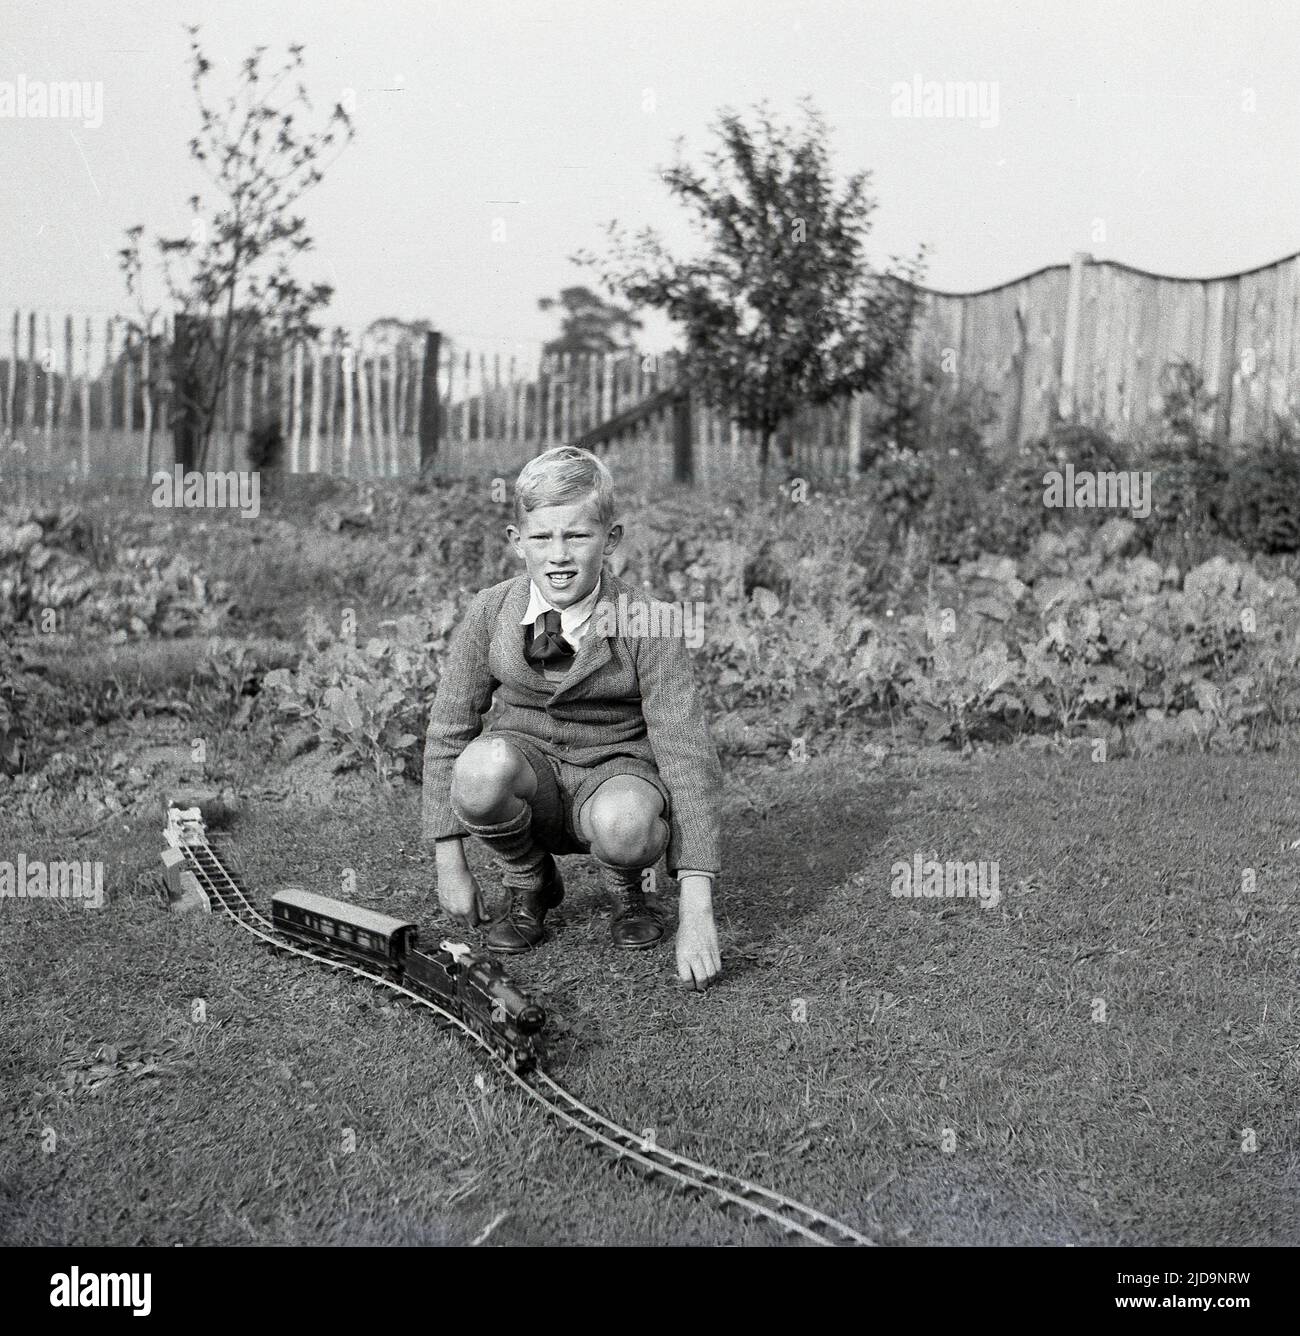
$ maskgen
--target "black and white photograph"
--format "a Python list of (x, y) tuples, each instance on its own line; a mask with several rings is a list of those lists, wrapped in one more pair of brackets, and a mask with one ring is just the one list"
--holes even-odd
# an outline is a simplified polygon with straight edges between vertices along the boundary
[[(0, 1243), (36, 1312), (85, 1307), (171, 1321), (252, 1312), (194, 1249), (241, 1249), (268, 1318), (326, 1316), (383, 1289), (409, 1318), (464, 1283), (423, 1280), (401, 1253), (367, 1275), (330, 1248), (696, 1248), (1035, 1249), (1034, 1273), (976, 1301), (1004, 1312), (1261, 1309), (1272, 1249), (1300, 1245), (1300, 803), (1300, 8), (1283, 0), (916, 0), (123, 0), (11, 0), (0, 33)], [(963, 1301), (964, 1283), (906, 1269), (907, 1311)], [(679, 1293), (620, 1266), (595, 1293)]]

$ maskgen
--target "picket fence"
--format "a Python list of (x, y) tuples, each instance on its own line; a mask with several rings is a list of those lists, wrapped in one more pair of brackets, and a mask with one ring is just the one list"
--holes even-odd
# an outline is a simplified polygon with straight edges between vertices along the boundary
[[(509, 474), (541, 450), (627, 418), (628, 430), (602, 437), (600, 448), (647, 487), (685, 478), (699, 485), (752, 478), (757, 469), (757, 438), (694, 401), (673, 404), (661, 393), (680, 381), (677, 354), (543, 355), (535, 345), (478, 346), (445, 334), (433, 341), (366, 331), (252, 356), (230, 377), (205, 467), (246, 468), (248, 441), (261, 423), (279, 423), (286, 469), (361, 477), (411, 476), (420, 469), (422, 435), (430, 473), (445, 477)], [(1300, 253), (1250, 271), (1208, 279), (1172, 278), (1084, 255), (975, 294), (920, 289), (911, 364), (942, 396), (984, 391), (991, 408), (990, 440), (1007, 453), (1066, 418), (1100, 425), (1128, 439), (1142, 439), (1160, 420), (1163, 372), (1171, 363), (1188, 362), (1200, 372), (1211, 404), (1204, 427), (1224, 444), (1253, 440), (1300, 416), (1300, 257)], [(0, 476), (17, 471), (75, 476), (144, 475), (173, 463), (173, 406), (162, 374), (175, 328), (161, 319), (147, 337), (120, 318), (57, 317), (25, 311), (0, 315)], [(816, 479), (853, 478), (886, 417), (872, 395), (801, 411), (785, 433), (792, 471)], [(437, 358), (436, 376), (425, 360), (431, 346)]]

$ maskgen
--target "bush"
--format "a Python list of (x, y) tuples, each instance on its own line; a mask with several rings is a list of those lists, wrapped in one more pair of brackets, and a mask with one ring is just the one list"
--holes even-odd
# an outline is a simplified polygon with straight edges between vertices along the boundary
[(1067, 464), (1077, 474), (1085, 471), (1095, 473), (1119, 472), (1132, 468), (1130, 449), (1099, 428), (1075, 422), (1062, 422), (1020, 447), (995, 489), (995, 502), (983, 531), (983, 550), (1022, 556), (1043, 532), (1078, 528), (1095, 529), (1111, 517), (1111, 511), (1048, 507), (1045, 503), (1045, 476), (1052, 471), (1066, 476)]
[(284, 440), (280, 422), (277, 417), (261, 420), (250, 434), (247, 449), (248, 462), (253, 470), (276, 470), (282, 466), (284, 447)]
[(1228, 470), (1223, 495), (1221, 519), (1223, 530), (1250, 551), (1269, 553), (1291, 553), (1300, 551), (1300, 450), (1288, 441), (1253, 450), (1243, 451), (1234, 458)]
[(999, 526), (990, 515), (987, 499), (1002, 475), (1002, 463), (990, 454), (985, 438), (995, 415), (994, 398), (982, 389), (951, 390), (937, 377), (925, 378), (904, 410), (891, 420), (893, 435), (867, 462), (865, 475), (872, 500), (893, 529), (909, 528), (919, 531), (937, 561), (954, 562), (972, 557), (983, 547), (986, 528)]
[(50, 720), (55, 719), (67, 701), (42, 676), (28, 668), (20, 644), (0, 637), (0, 775), (12, 774), (29, 764), (30, 739), (45, 731)]
[(1224, 445), (1214, 439), (1208, 428), (1216, 397), (1205, 391), (1202, 375), (1194, 365), (1181, 361), (1168, 364), (1162, 372), (1162, 423), (1157, 438), (1146, 451), (1152, 473), (1153, 506), (1148, 526), (1150, 542), (1177, 535), (1185, 545), (1213, 546), (1213, 539), (1222, 533), (1221, 509), (1227, 474)]
[(1283, 554), (1300, 551), (1300, 445), (1284, 432), (1280, 440), (1243, 447), (1234, 457), (1214, 435), (1215, 396), (1206, 391), (1200, 371), (1187, 361), (1169, 362), (1161, 376), (1161, 423), (1148, 440), (1124, 443), (1097, 426), (1063, 421), (1007, 458), (990, 452), (985, 441), (995, 414), (987, 393), (950, 390), (939, 376), (909, 384), (900, 407), (876, 430), (886, 432), (885, 444), (863, 456), (867, 495), (893, 537), (910, 530), (934, 561), (947, 564), (971, 560), (984, 551), (1022, 556), (1044, 532), (1094, 531), (1114, 514), (1107, 509), (1047, 508), (1044, 503), (1044, 475), (1050, 471), (1102, 474), (1137, 470), (1151, 472), (1151, 512), (1140, 524), (1136, 541), (1164, 562), (1190, 567), (1218, 555)]

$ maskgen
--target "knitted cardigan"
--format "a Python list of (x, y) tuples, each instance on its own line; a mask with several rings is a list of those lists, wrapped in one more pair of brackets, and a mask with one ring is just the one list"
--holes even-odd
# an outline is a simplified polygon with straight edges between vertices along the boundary
[[(530, 577), (521, 575), (478, 592), (454, 633), (430, 713), (424, 752), (422, 834), (426, 842), (466, 833), (449, 806), (453, 766), (460, 753), (480, 733), (495, 694), (499, 713), (490, 727), (524, 734), (544, 753), (584, 768), (621, 756), (641, 757), (656, 767), (670, 794), (668, 868), (673, 875), (680, 868), (719, 873), (721, 769), (696, 688), (687, 647), (679, 637), (599, 635), (595, 626), (619, 626), (616, 604), (646, 606), (646, 626), (664, 625), (648, 617), (651, 598), (605, 571), (592, 618), (569, 672), (560, 681), (549, 681), (524, 658), (525, 628), (520, 624), (529, 601)], [(637, 625), (629, 616), (621, 625)]]

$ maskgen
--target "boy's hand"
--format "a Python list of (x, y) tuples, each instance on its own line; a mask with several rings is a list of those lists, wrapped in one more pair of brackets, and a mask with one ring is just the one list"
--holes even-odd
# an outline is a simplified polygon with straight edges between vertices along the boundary
[(436, 844), (437, 893), (440, 905), (445, 912), (471, 928), (488, 919), (479, 886), (465, 859), (462, 840), (450, 839)]
[(678, 976), (685, 983), (700, 991), (707, 989), (721, 974), (721, 962), (716, 928), (711, 909), (693, 909), (683, 905), (679, 913), (679, 922), (676, 937), (676, 959)]
[(483, 902), (480, 888), (474, 875), (467, 869), (439, 870), (437, 880), (437, 894), (442, 909), (451, 916), (469, 927), (474, 927), (488, 918)]

